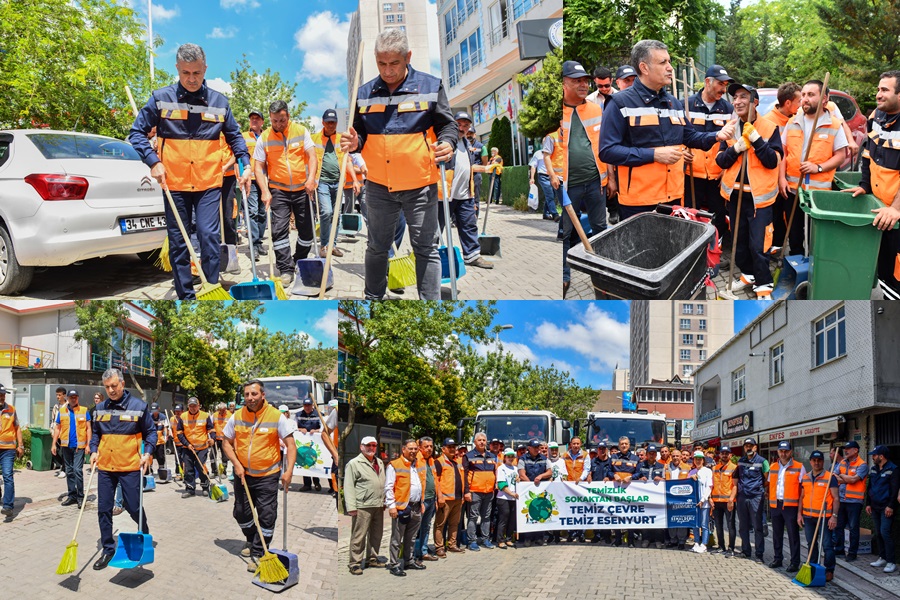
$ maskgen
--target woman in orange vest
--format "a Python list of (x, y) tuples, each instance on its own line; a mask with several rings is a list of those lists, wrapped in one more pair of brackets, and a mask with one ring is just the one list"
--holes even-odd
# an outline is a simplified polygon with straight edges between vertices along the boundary
[[(61, 453), (66, 475), (68, 492), (66, 498), (62, 501), (61, 506), (80, 505), (84, 497), (83, 476), (84, 454), (91, 435), (91, 417), (87, 408), (79, 405), (79, 393), (75, 390), (70, 390), (67, 395), (68, 404), (62, 406), (57, 413), (53, 429), (51, 452), (54, 456), (59, 452)], [(57, 451), (57, 440), (61, 445)]]

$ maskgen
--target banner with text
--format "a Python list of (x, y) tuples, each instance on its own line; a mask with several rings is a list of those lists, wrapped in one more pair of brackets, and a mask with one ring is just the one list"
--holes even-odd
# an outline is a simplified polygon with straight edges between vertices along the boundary
[(698, 489), (696, 480), (688, 479), (658, 482), (632, 482), (625, 487), (613, 482), (588, 483), (560, 482), (541, 483), (521, 482), (516, 485), (517, 499), (517, 531), (521, 533), (556, 530), (617, 529), (637, 529), (696, 526)]
[(296, 461), (293, 470), (293, 476), (304, 476), (318, 478), (330, 478), (334, 461), (330, 453), (322, 442), (322, 433), (302, 433), (297, 430), (294, 434), (294, 438), (297, 449)]

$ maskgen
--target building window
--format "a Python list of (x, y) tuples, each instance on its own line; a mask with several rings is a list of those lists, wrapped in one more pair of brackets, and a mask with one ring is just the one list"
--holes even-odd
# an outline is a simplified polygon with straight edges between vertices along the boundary
[(460, 64), (459, 55), (457, 54), (448, 59), (448, 71), (449, 87), (453, 87), (457, 85), (460, 75)]
[(783, 342), (770, 349), (770, 387), (784, 382), (784, 374), (783, 370), (784, 366), (784, 351)]
[(403, 14), (400, 14), (396, 15), (396, 20), (399, 24), (400, 23), (404, 22), (404, 16)]
[(393, 7), (392, 3), (383, 3), (383, 12), (391, 12)]
[(685, 377), (690, 377), (692, 374), (693, 370), (693, 366), (691, 365), (682, 365), (682, 376)]
[(680, 360), (685, 361), (691, 360), (690, 359), (691, 351), (688, 349), (681, 349), (680, 352)]
[(707, 328), (707, 323), (706, 319), (700, 319), (699, 322), (699, 329), (704, 332)]
[(682, 314), (687, 315), (692, 315), (693, 313), (693, 304), (683, 304), (682, 307)]
[(693, 402), (693, 392), (690, 390), (688, 390), (683, 392), (683, 401), (688, 403)]
[(445, 20), (445, 45), (449, 45), (456, 37), (456, 29), (458, 25), (456, 8), (452, 7), (445, 15), (444, 22)]
[(814, 366), (817, 367), (847, 354), (846, 353), (845, 308), (842, 306), (814, 322)]
[(403, 32), (406, 32), (406, 26), (399, 26), (398, 29)]
[(703, 334), (697, 334), (697, 345), (703, 345), (705, 341), (705, 335)]
[(682, 318), (684, 319), (680, 319), (680, 329), (683, 330), (690, 330), (691, 326), (691, 324), (690, 319), (686, 319)]
[(746, 399), (745, 374), (745, 367), (742, 367), (737, 370), (732, 372), (732, 403), (736, 403)]
[(696, 314), (699, 315), (704, 315), (705, 313), (705, 305), (701, 304), (697, 304), (696, 307), (697, 309)]
[(467, 38), (460, 42), (460, 72), (465, 73), (483, 61), (483, 55), (481, 43), (481, 29), (479, 28)]
[(692, 334), (682, 334), (682, 345), (693, 345), (694, 341), (694, 335)]
[(699, 349), (699, 360), (704, 361), (707, 359), (707, 350), (705, 350), (701, 349), (700, 351)]
[(387, 14), (389, 15), (385, 15), (385, 22), (388, 23), (394, 23), (394, 15), (392, 14)]
[(405, 3), (401, 2), (397, 3), (397, 10), (400, 11), (404, 11), (405, 9)]

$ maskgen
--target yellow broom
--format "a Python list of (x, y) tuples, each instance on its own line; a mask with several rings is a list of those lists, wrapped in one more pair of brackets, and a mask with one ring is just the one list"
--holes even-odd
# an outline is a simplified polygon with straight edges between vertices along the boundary
[(258, 560), (258, 567), (255, 573), (263, 583), (275, 583), (287, 579), (289, 574), (277, 556), (269, 552), (262, 531), (255, 508), (252, 501), (245, 475), (241, 477), (247, 498), (260, 539), (260, 541), (264, 549), (264, 556)]
[(196, 293), (196, 300), (211, 300), (226, 301), (232, 299), (231, 295), (218, 283), (214, 284), (209, 283), (201, 267), (201, 263), (194, 250), (181, 219), (180, 214), (168, 188), (164, 187), (165, 192), (178, 226), (191, 257), (191, 259), (198, 267), (197, 271), (201, 281), (201, 287), (200, 291)]
[(274, 248), (272, 238), (272, 232), (271, 213), (269, 209), (266, 209), (267, 223), (269, 234), (268, 238), (269, 254), (269, 268), (270, 280), (274, 283), (276, 299), (279, 300), (288, 300), (289, 298), (284, 288), (280, 278), (275, 276), (274, 261)]
[(78, 545), (76, 539), (86, 504), (88, 494), (90, 490), (96, 467), (92, 467), (82, 504), (76, 524), (75, 532), (71, 541), (67, 546), (56, 572), (60, 575), (67, 574), (74, 572), (77, 565), (77, 549)]
[(389, 259), (388, 282), (388, 289), (400, 289), (416, 284), (417, 280), (414, 255), (410, 254), (403, 256), (399, 255), (399, 251), (393, 242), (392, 247), (394, 253), (393, 257)]
[(204, 473), (207, 477), (209, 488), (209, 497), (213, 500), (218, 501), (224, 497), (224, 494), (220, 488), (214, 484), (213, 484), (209, 475), (209, 471), (205, 463), (201, 462), (196, 452), (193, 448), (189, 448), (194, 455), (198, 463), (200, 463)]
[[(812, 538), (813, 542), (809, 545), (807, 561), (802, 566), (793, 580), (803, 586), (809, 586), (812, 581), (812, 570), (810, 566), (813, 548), (816, 544), (820, 525), (824, 519), (824, 509), (828, 498), (831, 492), (830, 483), (833, 473), (834, 464), (832, 463), (826, 484), (825, 490), (817, 519), (816, 527)], [(831, 535), (826, 530), (825, 535)]]
[(166, 415), (173, 430), (173, 436), (174, 456), (176, 464), (176, 471), (182, 478), (184, 481), (184, 472), (178, 457), (178, 446), (174, 444), (174, 440), (177, 436), (177, 430), (174, 423), (174, 412), (170, 418), (168, 411), (166, 411)]

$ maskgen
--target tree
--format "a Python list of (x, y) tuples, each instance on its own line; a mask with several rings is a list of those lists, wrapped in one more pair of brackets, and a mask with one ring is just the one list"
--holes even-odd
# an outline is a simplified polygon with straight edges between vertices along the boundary
[[(75, 334), (75, 341), (87, 341), (95, 352), (109, 359), (109, 367), (124, 367), (127, 365), (117, 364), (115, 359), (118, 353), (120, 360), (126, 363), (128, 350), (132, 347), (135, 337), (128, 329), (128, 320), (131, 314), (123, 301), (94, 301), (76, 300), (75, 305), (76, 319), (80, 327)], [(131, 383), (143, 397), (144, 391), (135, 377), (133, 369), (123, 368), (124, 374), (130, 376)]]
[(262, 75), (253, 70), (245, 55), (238, 63), (236, 70), (231, 72), (231, 81), (232, 91), (229, 97), (229, 101), (235, 118), (244, 126), (248, 125), (249, 111), (254, 109), (262, 112), (264, 116), (268, 114), (268, 107), (274, 100), (283, 100), (288, 104), (290, 113), (294, 121), (301, 121), (301, 116), (306, 108), (306, 102), (297, 102), (296, 98), (297, 84), (283, 80), (278, 72), (273, 72), (269, 68)]
[(507, 116), (495, 119), (492, 125), (491, 132), (489, 139), (489, 148), (497, 147), (500, 155), (503, 159), (504, 165), (508, 166), (513, 165), (511, 124)]
[[(129, 86), (138, 102), (148, 97), (152, 88), (149, 78), (149, 59), (143, 24), (133, 9), (111, 0), (19, 0), (0, 2), (0, 128), (43, 126), (65, 130), (80, 130), (124, 139), (134, 119), (124, 87)], [(163, 72), (157, 72), (157, 77), (163, 79), (169, 77)], [(163, 41), (158, 38), (153, 43), (158, 46)]]
[(518, 124), (524, 136), (542, 138), (553, 131), (559, 128), (562, 117), (562, 89), (561, 62), (562, 50), (558, 48), (547, 54), (543, 61), (540, 69), (529, 75), (517, 75), (518, 81), (526, 92), (518, 116)]

